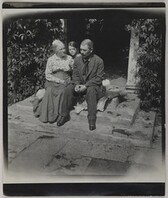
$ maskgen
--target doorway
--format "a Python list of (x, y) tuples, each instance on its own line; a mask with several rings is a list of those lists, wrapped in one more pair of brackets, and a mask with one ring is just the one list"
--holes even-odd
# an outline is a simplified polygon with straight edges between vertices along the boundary
[(118, 76), (126, 78), (127, 77), (128, 61), (129, 52), (130, 38), (130, 33), (126, 29), (126, 25), (129, 24), (130, 20), (120, 15), (114, 15), (116, 16), (106, 18), (98, 19), (89, 19), (85, 18), (73, 19), (67, 19), (67, 40), (68, 42), (73, 40), (79, 43), (86, 38), (90, 38), (94, 43), (94, 47), (95, 53), (101, 57), (104, 61), (106, 77), (111, 79)]

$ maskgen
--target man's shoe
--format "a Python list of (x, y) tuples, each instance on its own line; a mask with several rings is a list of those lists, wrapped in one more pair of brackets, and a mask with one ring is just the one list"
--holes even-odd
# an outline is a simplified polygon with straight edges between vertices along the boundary
[(57, 123), (57, 127), (58, 125), (59, 127), (63, 125), (68, 121), (70, 120), (70, 116), (65, 116), (67, 117), (62, 116)]
[(96, 129), (96, 126), (95, 121), (89, 121), (89, 130), (91, 130), (91, 131)]
[(96, 129), (96, 126), (94, 125), (89, 125), (89, 130), (91, 130), (91, 131)]

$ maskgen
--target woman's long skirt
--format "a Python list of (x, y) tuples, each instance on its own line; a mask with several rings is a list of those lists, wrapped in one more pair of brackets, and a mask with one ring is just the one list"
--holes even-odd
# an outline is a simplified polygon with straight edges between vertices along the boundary
[(45, 88), (46, 91), (45, 92), (44, 96), (41, 100), (37, 98), (36, 97), (33, 103), (33, 109), (35, 117), (39, 117), (39, 120), (45, 123), (48, 122), (52, 123), (57, 121), (61, 108), (62, 98), (62, 94), (61, 94), (65, 87), (64, 85), (53, 82), (46, 81)]

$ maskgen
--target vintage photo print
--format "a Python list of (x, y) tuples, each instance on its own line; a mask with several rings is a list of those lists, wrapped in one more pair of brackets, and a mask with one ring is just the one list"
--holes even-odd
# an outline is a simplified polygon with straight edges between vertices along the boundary
[(165, 191), (165, 64), (165, 3), (111, 3), (85, 3), (3, 2), (2, 7), (3, 27), (2, 37), (3, 65), (3, 149), (4, 157), (3, 186), (5, 195), (88, 195), (159, 195), (164, 195)]

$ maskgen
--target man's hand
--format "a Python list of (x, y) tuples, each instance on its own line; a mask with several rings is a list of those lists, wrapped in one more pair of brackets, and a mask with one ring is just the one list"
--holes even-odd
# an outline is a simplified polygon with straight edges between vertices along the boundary
[(84, 92), (86, 90), (86, 86), (85, 85), (81, 85), (80, 88), (80, 92)]
[(81, 85), (76, 85), (75, 88), (75, 92), (79, 92), (80, 88)]
[(86, 90), (86, 86), (84, 85), (76, 85), (75, 87), (75, 91), (78, 92), (84, 92)]

